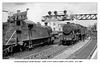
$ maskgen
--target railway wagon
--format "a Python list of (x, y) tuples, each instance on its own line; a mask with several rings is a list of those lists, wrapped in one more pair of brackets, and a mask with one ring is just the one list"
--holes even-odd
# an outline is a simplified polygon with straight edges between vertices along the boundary
[(53, 40), (51, 39), (52, 37), (51, 38), (50, 34), (52, 31), (49, 26), (49, 28), (47, 27), (39, 26), (33, 22), (32, 21), (28, 21), (27, 18), (27, 11), (23, 12), (21, 12), (18, 10), (16, 14), (14, 14), (11, 16), (9, 16), (8, 21), (4, 23), (3, 24), (3, 55), (6, 55), (15, 51), (22, 51), (24, 50), (33, 48), (37, 46), (42, 45), (50, 44)]

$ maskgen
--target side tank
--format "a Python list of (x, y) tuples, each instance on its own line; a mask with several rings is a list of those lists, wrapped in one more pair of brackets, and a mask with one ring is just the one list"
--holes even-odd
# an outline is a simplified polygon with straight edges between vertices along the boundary
[(33, 27), (32, 30), (32, 39), (42, 38), (47, 37), (49, 37), (49, 34), (47, 28), (41, 27), (43, 26), (37, 26), (37, 25)]
[[(22, 34), (21, 35), (22, 39), (21, 37), (22, 41), (24, 40), (35, 39), (36, 39), (48, 37), (50, 37), (51, 29), (46, 27), (40, 26), (32, 22), (33, 23), (29, 23), (26, 21), (27, 22), (26, 25), (25, 24), (22, 28)], [(31, 27), (31, 29), (29, 28)], [(30, 27), (29, 26), (30, 24)], [(19, 37), (20, 37), (20, 36), (19, 35)]]

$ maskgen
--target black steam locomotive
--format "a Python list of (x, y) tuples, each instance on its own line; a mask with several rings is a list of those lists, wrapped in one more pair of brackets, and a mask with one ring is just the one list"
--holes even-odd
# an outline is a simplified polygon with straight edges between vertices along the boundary
[(66, 45), (70, 45), (75, 43), (79, 41), (80, 40), (85, 40), (85, 39), (88, 35), (88, 29), (84, 26), (78, 24), (67, 22), (67, 24), (66, 24), (62, 27), (63, 31), (63, 34), (62, 34), (60, 42), (62, 42), (60, 44)]

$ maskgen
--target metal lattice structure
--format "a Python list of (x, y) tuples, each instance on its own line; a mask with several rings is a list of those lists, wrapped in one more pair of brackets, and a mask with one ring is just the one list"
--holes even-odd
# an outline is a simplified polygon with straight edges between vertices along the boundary
[[(44, 22), (47, 21), (51, 21), (56, 20), (57, 21), (61, 21), (74, 20), (74, 19), (79, 20), (97, 20), (97, 14), (96, 13), (94, 14), (67, 14), (67, 11), (65, 9), (62, 14), (60, 14), (56, 11), (55, 10), (53, 15), (51, 11), (48, 12), (48, 15), (44, 16), (43, 17), (42, 21)], [(52, 20), (52, 18), (53, 18), (53, 19)]]
[(74, 18), (77, 20), (97, 20), (97, 14), (74, 14)]

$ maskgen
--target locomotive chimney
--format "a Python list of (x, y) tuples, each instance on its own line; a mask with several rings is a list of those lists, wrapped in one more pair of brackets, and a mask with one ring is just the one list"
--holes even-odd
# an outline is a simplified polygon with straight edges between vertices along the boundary
[(49, 16), (51, 15), (51, 11), (48, 12)]
[(45, 26), (48, 26), (48, 24), (49, 23), (45, 22)]
[(54, 14), (57, 19), (57, 11), (54, 11)]
[(25, 10), (28, 11), (30, 9), (28, 8)]
[(57, 11), (54, 11), (54, 13), (57, 17)]
[(65, 9), (63, 12), (65, 16), (67, 12), (67, 11)]

